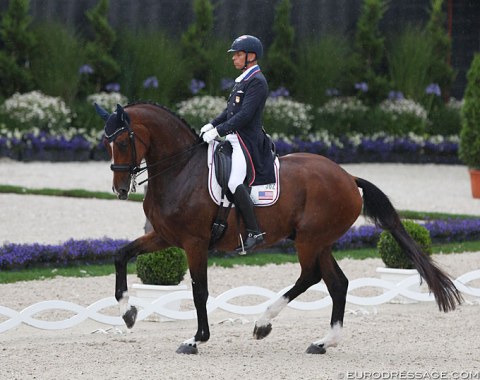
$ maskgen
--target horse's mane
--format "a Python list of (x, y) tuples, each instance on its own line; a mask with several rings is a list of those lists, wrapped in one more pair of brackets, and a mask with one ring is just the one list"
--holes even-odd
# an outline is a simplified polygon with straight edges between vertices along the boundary
[(175, 112), (163, 105), (152, 101), (137, 101), (129, 103), (123, 108), (133, 107), (131, 106), (140, 105), (151, 105), (161, 109), (167, 112), (182, 122), (193, 134), (197, 139), (201, 139), (200, 138), (198, 134), (194, 128), (182, 117)]

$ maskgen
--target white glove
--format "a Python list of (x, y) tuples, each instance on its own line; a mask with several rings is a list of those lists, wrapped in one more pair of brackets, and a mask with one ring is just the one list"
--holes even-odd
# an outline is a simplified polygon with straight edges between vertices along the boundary
[(216, 128), (213, 128), (204, 133), (202, 137), (205, 142), (209, 143), (215, 139), (216, 137), (220, 137)]
[(201, 136), (208, 131), (213, 129), (215, 127), (210, 123), (209, 123), (205, 125), (201, 128), (200, 133)]

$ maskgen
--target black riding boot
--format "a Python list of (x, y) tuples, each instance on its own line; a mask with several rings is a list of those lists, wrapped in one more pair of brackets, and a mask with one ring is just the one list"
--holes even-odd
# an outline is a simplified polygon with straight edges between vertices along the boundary
[[(257, 221), (254, 210), (254, 206), (247, 189), (245, 185), (242, 184), (237, 187), (235, 193), (234, 192), (235, 207), (237, 207), (245, 223), (247, 231), (247, 239), (243, 242), (243, 248), (245, 251), (253, 249), (257, 245), (263, 242), (263, 234), (260, 230)], [(240, 246), (235, 250), (240, 251), (242, 250), (242, 246)]]

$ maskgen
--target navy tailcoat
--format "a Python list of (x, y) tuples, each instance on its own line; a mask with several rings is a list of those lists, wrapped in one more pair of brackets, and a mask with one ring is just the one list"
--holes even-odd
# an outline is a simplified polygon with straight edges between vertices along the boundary
[(235, 84), (228, 98), (226, 109), (210, 123), (217, 128), (217, 130), (220, 136), (225, 136), (232, 133), (237, 133), (241, 143), (248, 152), (247, 163), (253, 165), (255, 177), (252, 185), (259, 185), (275, 182), (275, 177), (272, 152), (270, 141), (266, 136), (262, 126), (262, 116), (265, 104), (268, 94), (268, 85), (266, 79), (258, 68), (248, 75), (241, 81)]

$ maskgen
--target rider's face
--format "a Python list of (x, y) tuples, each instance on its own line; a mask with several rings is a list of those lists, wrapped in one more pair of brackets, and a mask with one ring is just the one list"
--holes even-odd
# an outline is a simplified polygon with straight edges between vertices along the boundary
[(237, 51), (233, 53), (232, 58), (233, 63), (235, 68), (239, 70), (243, 69), (243, 68), (245, 64), (245, 59), (246, 53), (242, 51)]
[[(239, 70), (243, 70), (245, 65), (246, 52), (242, 51), (237, 51), (233, 53), (232, 58), (233, 63), (235, 68)], [(255, 58), (255, 54), (253, 53), (248, 53), (248, 60), (251, 61)]]

